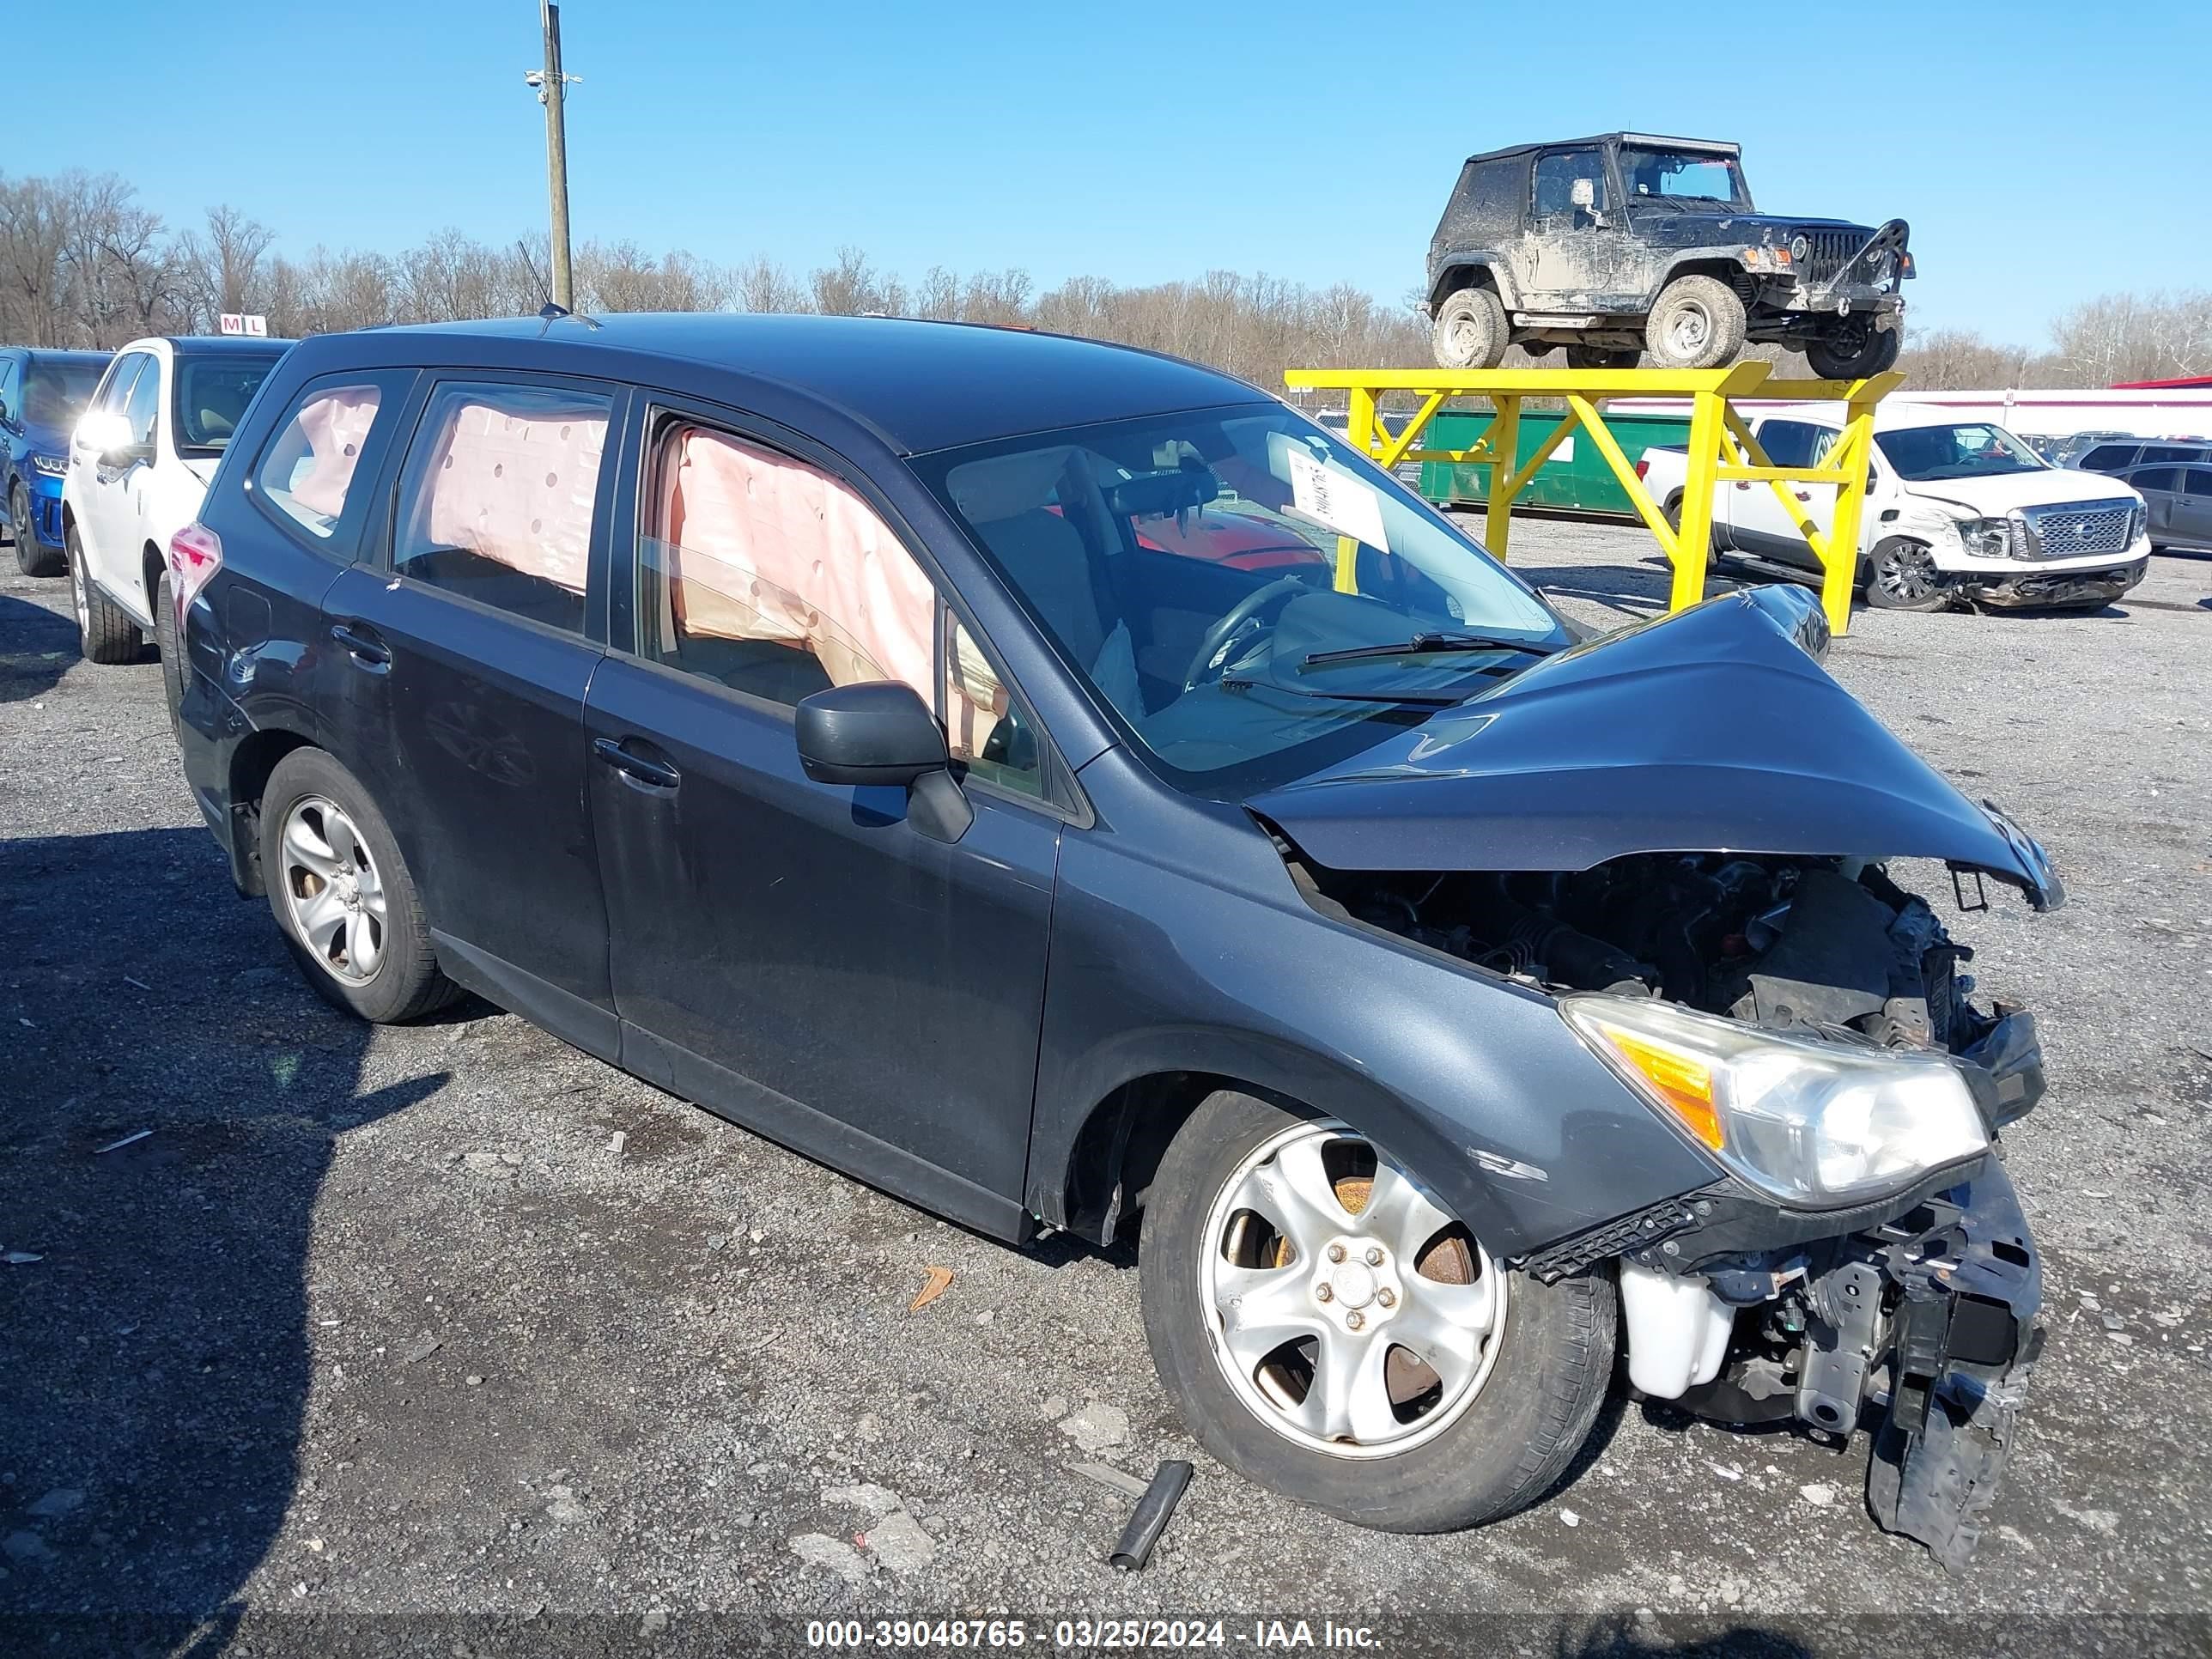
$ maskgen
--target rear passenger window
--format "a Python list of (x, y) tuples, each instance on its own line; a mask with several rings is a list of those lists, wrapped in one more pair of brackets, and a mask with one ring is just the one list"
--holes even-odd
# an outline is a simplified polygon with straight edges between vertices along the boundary
[(1822, 429), (1808, 423), (1781, 420), (1768, 420), (1759, 427), (1756, 436), (1771, 466), (1790, 468), (1808, 467), (1814, 465), (1815, 441), (1822, 435)]
[(2212, 469), (2202, 468), (2191, 468), (2185, 474), (2184, 493), (2192, 496), (2212, 496)]
[(601, 460), (612, 408), (611, 396), (583, 391), (491, 384), (445, 383), (428, 399), (403, 474), (392, 556), (394, 573), (544, 624), (580, 635)]
[(329, 540), (343, 512), (368, 438), (381, 403), (381, 389), (374, 384), (348, 384), (313, 388), (302, 398), (263, 456), (255, 476), (256, 486), (272, 507), (316, 538)]

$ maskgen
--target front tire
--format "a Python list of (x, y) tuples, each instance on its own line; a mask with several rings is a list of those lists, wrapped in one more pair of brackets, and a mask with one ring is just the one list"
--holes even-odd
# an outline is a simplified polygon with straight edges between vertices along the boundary
[(302, 747), (284, 757), (271, 775), (260, 806), (260, 856), (264, 884), (278, 927), (310, 984), (331, 1004), (374, 1024), (403, 1024), (453, 1001), (459, 991), (439, 969), (419, 894), (386, 822), (360, 783), (325, 750)]
[(17, 567), (25, 576), (48, 577), (62, 573), (66, 561), (60, 550), (46, 547), (37, 539), (28, 495), (19, 480), (13, 487), (9, 499), (9, 516)]
[(1869, 325), (1846, 328), (1830, 338), (1812, 340), (1805, 349), (1808, 365), (1817, 377), (1830, 380), (1855, 380), (1882, 373), (1894, 366), (1901, 352), (1903, 333), (1898, 329), (1881, 330)]
[(1493, 289), (1471, 286), (1454, 291), (1437, 307), (1432, 332), (1432, 351), (1437, 366), (1446, 368), (1490, 368), (1502, 362), (1510, 343), (1510, 333), (1503, 305)]
[(80, 632), (81, 653), (87, 661), (103, 665), (118, 665), (136, 661), (145, 649), (143, 634), (133, 619), (94, 584), (87, 573), (80, 534), (73, 522), (64, 527), (64, 552), (71, 582), (75, 612)]
[(1158, 1373), (1196, 1437), (1222, 1462), (1257, 1483), (1354, 1523), (1395, 1532), (1437, 1533), (1496, 1520), (1535, 1502), (1560, 1477), (1585, 1442), (1609, 1381), (1617, 1320), (1616, 1288), (1601, 1273), (1546, 1285), (1500, 1269), (1467, 1228), (1439, 1208), (1387, 1154), (1342, 1124), (1299, 1118), (1249, 1096), (1223, 1091), (1202, 1103), (1170, 1143), (1150, 1190), (1143, 1222), (1141, 1261), (1144, 1321)]
[(1874, 608), (1909, 612), (1934, 612), (1948, 609), (1954, 601), (1951, 581), (1937, 568), (1925, 544), (1898, 537), (1879, 544), (1870, 554), (1864, 587), (1867, 601)]
[(1694, 275), (1675, 278), (1662, 289), (1646, 320), (1646, 350), (1655, 368), (1695, 369), (1724, 367), (1733, 362), (1745, 343), (1748, 321), (1743, 300), (1729, 285), (1711, 276)]

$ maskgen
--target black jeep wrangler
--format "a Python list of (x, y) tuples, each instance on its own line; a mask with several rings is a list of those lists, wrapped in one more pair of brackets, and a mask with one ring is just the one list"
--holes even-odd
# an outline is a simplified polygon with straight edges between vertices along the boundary
[(1903, 220), (1874, 228), (1840, 221), (1764, 216), (1755, 211), (1734, 143), (1619, 133), (1476, 155), (1466, 162), (1431, 245), (1427, 294), (1437, 364), (1444, 368), (1495, 367), (1513, 343), (1539, 355), (1563, 344), (1571, 368), (1634, 368), (1647, 352), (1655, 368), (1712, 368), (1729, 364), (1747, 341), (1778, 343), (1805, 353), (1818, 376), (1854, 380), (1892, 367), (1901, 348), (1902, 280), (1914, 275)]

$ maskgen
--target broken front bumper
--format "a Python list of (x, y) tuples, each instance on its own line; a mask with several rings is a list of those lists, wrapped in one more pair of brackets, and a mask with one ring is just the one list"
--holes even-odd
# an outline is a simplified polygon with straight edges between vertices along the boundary
[(1972, 574), (1960, 579), (1960, 591), (1978, 604), (2002, 608), (2070, 606), (2112, 602), (2142, 581), (2148, 564), (2148, 556), (2102, 568), (1996, 576)]

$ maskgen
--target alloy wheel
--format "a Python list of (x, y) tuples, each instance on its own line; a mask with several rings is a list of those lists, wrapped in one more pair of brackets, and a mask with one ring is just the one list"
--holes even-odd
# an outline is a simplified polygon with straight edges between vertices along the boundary
[(1886, 551), (1876, 569), (1875, 580), (1884, 594), (1902, 604), (1918, 604), (1930, 598), (1936, 592), (1942, 580), (1928, 548), (1913, 543), (1899, 543)]
[(1436, 1436), (1458, 1417), (1480, 1392), (1497, 1356), (1506, 1310), (1506, 1281), (1474, 1237), (1380, 1149), (1339, 1124), (1301, 1123), (1261, 1143), (1225, 1181), (1209, 1212), (1202, 1243), (1200, 1286), (1213, 1353), (1240, 1401), (1285, 1437), (1335, 1457), (1358, 1458), (1400, 1454)]
[(364, 840), (343, 810), (325, 796), (309, 795), (295, 803), (287, 816), (280, 841), (283, 889), (297, 936), (322, 967), (343, 983), (362, 984), (374, 976), (383, 960), (386, 926), (386, 901), (382, 880)]
[(1693, 358), (1705, 349), (1712, 331), (1712, 319), (1703, 306), (1693, 301), (1681, 301), (1668, 325), (1669, 344), (1674, 352), (1685, 359)]

